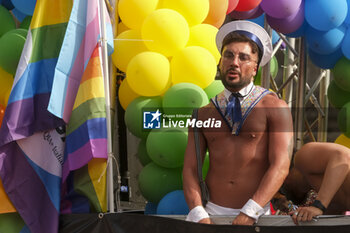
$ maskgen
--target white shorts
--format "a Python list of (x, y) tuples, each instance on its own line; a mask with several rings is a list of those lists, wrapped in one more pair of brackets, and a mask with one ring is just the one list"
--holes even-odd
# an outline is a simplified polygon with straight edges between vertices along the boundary
[[(236, 209), (224, 207), (217, 205), (209, 201), (208, 202), (205, 208), (206, 212), (210, 215), (237, 215), (240, 213), (240, 209)], [(264, 206), (265, 214), (263, 215), (271, 215), (270, 206), (270, 202)]]

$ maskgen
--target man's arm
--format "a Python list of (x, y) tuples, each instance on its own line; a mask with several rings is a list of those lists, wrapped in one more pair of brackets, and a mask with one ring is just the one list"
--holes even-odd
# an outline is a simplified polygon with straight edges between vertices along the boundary
[[(268, 135), (269, 139), (268, 146), (268, 154), (269, 166), (265, 174), (262, 179), (258, 188), (251, 199), (256, 203), (262, 207), (264, 207), (272, 198), (279, 189), (288, 174), (293, 145), (293, 128), (291, 112), (284, 101), (272, 96), (266, 96), (268, 102), (264, 106), (267, 112)], [(239, 219), (233, 222), (235, 224), (242, 224)]]
[[(194, 209), (195, 207), (202, 206), (201, 191), (199, 184), (197, 168), (196, 151), (195, 146), (194, 133), (192, 128), (189, 128), (188, 138), (188, 142), (187, 147), (185, 153), (183, 171), (183, 187), (184, 195), (190, 211)], [(200, 148), (202, 161), (204, 160), (206, 149), (206, 144), (205, 139), (203, 135), (199, 129), (198, 132), (200, 144)], [(198, 222), (205, 223), (211, 223), (209, 218), (205, 218)]]
[[(333, 143), (323, 143), (316, 142), (312, 143), (309, 143), (303, 146), (295, 155), (295, 167), (301, 172), (312, 187), (318, 191), (318, 195), (316, 199), (320, 201), (324, 207), (328, 207), (334, 196), (345, 180), (350, 170), (350, 149), (341, 145)], [(303, 207), (298, 209), (298, 216), (292, 216), (296, 223), (299, 221), (311, 221), (314, 216), (323, 214), (323, 211), (313, 206), (308, 207)]]

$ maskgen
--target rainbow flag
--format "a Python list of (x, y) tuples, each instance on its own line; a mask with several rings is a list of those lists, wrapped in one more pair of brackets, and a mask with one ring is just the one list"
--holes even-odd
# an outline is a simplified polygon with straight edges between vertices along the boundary
[(12, 89), (0, 131), (0, 175), (5, 191), (26, 225), (32, 233), (50, 232), (54, 233), (58, 231), (62, 169), (64, 158), (64, 140), (65, 136), (64, 129), (65, 123), (59, 118), (50, 113), (47, 109), (53, 82), (54, 72), (65, 33), (72, 5), (72, 0), (57, 0), (53, 1), (37, 0), (35, 9), (25, 44), (15, 77)]
[[(52, 92), (48, 108), (52, 113), (67, 122), (64, 159), (62, 174), (64, 185), (63, 190), (65, 195), (62, 200), (61, 213), (72, 213), (96, 211), (106, 211), (106, 181), (105, 177), (107, 153), (107, 135), (105, 93), (102, 70), (102, 61), (100, 41), (101, 35), (100, 8), (104, 10), (110, 48), (114, 47), (112, 29), (105, 3), (101, 7), (98, 0), (75, 0), (55, 72)], [(77, 171), (79, 169), (86, 172)]]

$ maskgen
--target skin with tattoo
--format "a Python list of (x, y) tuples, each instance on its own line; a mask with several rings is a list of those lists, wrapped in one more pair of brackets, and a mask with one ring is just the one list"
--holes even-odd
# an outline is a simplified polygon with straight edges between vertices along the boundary
[[(279, 99), (273, 94), (268, 94), (255, 106), (244, 123), (238, 136), (232, 135), (231, 131), (220, 114), (212, 103), (200, 109), (198, 113), (198, 119), (205, 120), (209, 118), (214, 118), (222, 121), (221, 128), (199, 129), (200, 147), (203, 159), (207, 149), (208, 150), (210, 163), (208, 173), (205, 181), (208, 187), (210, 195), (210, 201), (222, 207), (241, 209), (250, 198), (263, 207), (268, 203), (282, 184), (288, 173), (290, 162), (291, 150), (293, 146), (293, 130), (291, 113), (285, 102)], [(222, 81), (226, 89), (232, 92), (237, 92), (252, 82), (258, 68), (258, 54), (252, 52), (252, 46), (246, 42), (233, 42), (223, 46), (222, 57), (219, 64)], [(197, 167), (193, 131), (189, 128), (188, 143), (185, 155), (183, 174), (183, 187), (186, 200), (190, 209), (202, 204), (200, 189), (197, 176)], [(232, 224), (247, 225), (254, 225), (255, 219), (240, 212)], [(212, 223), (208, 217), (199, 221), (203, 223)], [(249, 62), (244, 58), (245, 54), (249, 56)]]
[(318, 194), (316, 200), (318, 200), (327, 208), (325, 213), (320, 209), (313, 206), (305, 207), (301, 207), (290, 213), (293, 219), (296, 224), (301, 221), (311, 221), (313, 217), (323, 214), (344, 214), (345, 211), (350, 210), (350, 149), (341, 145), (333, 143), (328, 143), (314, 142), (305, 144), (295, 155), (294, 162), (294, 166), (291, 170), (287, 178), (283, 187), (287, 193), (287, 197), (291, 197), (292, 201), (297, 202), (301, 202), (303, 198), (311, 188), (317, 191)]

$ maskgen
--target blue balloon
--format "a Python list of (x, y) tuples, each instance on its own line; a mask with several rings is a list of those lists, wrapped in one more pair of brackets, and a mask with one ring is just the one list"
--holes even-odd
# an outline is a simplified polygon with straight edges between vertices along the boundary
[(345, 26), (340, 26), (340, 27), (332, 29), (328, 31), (320, 31), (315, 29), (311, 27), (307, 28), (306, 33), (306, 38), (309, 48), (313, 50), (315, 52), (319, 54), (329, 54), (334, 52), (341, 47), (341, 44), (345, 35), (346, 30)]
[(295, 31), (291, 33), (285, 35), (288, 37), (296, 38), (300, 37), (305, 36), (305, 33), (307, 29), (309, 26), (306, 20), (304, 20), (303, 24)]
[(15, 16), (18, 21), (22, 22), (23, 20), (27, 15), (26, 15), (17, 9), (15, 7), (12, 11), (13, 15)]
[(348, 11), (347, 16), (344, 21), (344, 25), (345, 24), (349, 26), (350, 26), (350, 0), (347, 0), (348, 7)]
[(344, 55), (347, 59), (350, 59), (350, 42), (349, 44), (350, 40), (350, 31), (348, 28), (347, 30), (341, 46), (342, 51)]
[(342, 24), (347, 16), (348, 8), (347, 0), (306, 0), (305, 3), (305, 17), (310, 26), (311, 26), (318, 30), (325, 31), (338, 27)]
[(34, 9), (36, 4), (36, 0), (11, 0), (13, 5), (21, 12), (27, 15), (33, 15)]
[(157, 212), (157, 207), (158, 205), (151, 202), (147, 202), (147, 205), (146, 203), (144, 214), (147, 215), (155, 215)]
[(184, 194), (183, 190), (176, 190), (167, 194), (162, 198), (158, 204), (157, 210), (157, 214), (160, 215), (187, 215), (189, 212), (189, 208), (185, 200)]
[(9, 10), (11, 10), (15, 7), (14, 6), (11, 1), (12, 0), (2, 0), (2, 5)]
[(324, 55), (325, 54), (319, 54), (310, 49), (308, 49), (308, 54), (310, 59), (314, 65), (323, 69), (333, 69), (339, 59), (343, 56), (343, 54), (340, 48), (334, 52), (333, 53)]

